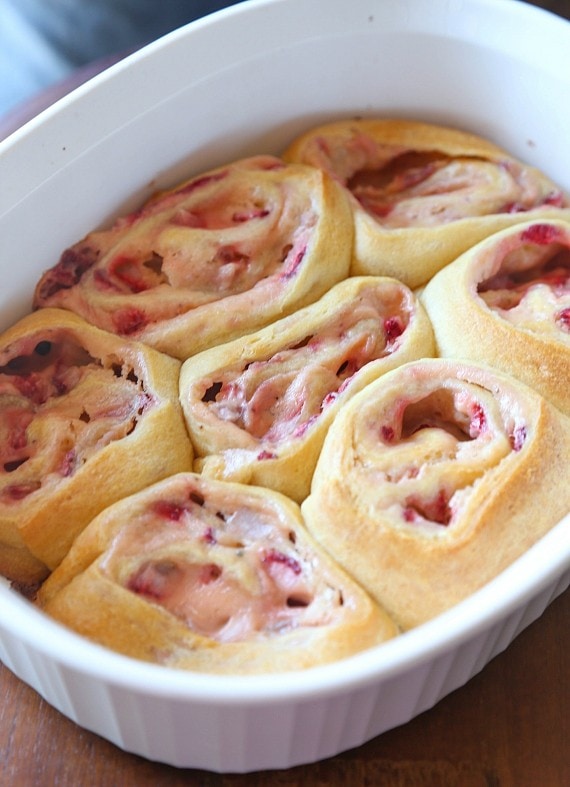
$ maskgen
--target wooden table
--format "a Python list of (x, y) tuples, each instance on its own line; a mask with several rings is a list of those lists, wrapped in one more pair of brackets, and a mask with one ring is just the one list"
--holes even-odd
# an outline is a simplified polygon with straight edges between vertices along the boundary
[(304, 787), (467, 787), (563, 787), (570, 784), (570, 623), (570, 591), (566, 591), (550, 606), (542, 617), (518, 636), (509, 649), (489, 663), (480, 674), (431, 709), (402, 727), (388, 732), (357, 749), (317, 764), (287, 770), (245, 775), (217, 775), (194, 770), (182, 770), (154, 763), (124, 752), (94, 734), (82, 730), (39, 698), (37, 694), (0, 665), (0, 784), (7, 787), (167, 787), (195, 785), (201, 787), (293, 787), (300, 784)]
[[(7, 787), (132, 787), (188, 785), (207, 787), (254, 787), (261, 785), (317, 787), (377, 787), (563, 787), (570, 784), (570, 594), (568, 590), (549, 607), (544, 616), (520, 635), (506, 652), (497, 657), (472, 681), (408, 724), (386, 733), (359, 748), (323, 762), (285, 771), (243, 775), (221, 775), (192, 770), (181, 770), (148, 761), (122, 751), (92, 733), (84, 731), (58, 713), (0, 664), (0, 785)], [(570, 0), (552, 0), (533, 3), (570, 18)]]

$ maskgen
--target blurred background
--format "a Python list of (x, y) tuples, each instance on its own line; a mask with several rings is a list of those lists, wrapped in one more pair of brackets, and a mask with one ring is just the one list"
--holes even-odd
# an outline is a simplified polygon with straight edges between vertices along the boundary
[[(0, 0), (0, 140), (58, 99), (96, 74), (142, 46), (191, 21), (242, 1), (240, 0)], [(570, 0), (497, 0), (497, 2), (527, 2), (570, 19)]]
[(236, 3), (240, 0), (0, 0), (0, 139), (71, 90), (131, 52), (189, 22)]

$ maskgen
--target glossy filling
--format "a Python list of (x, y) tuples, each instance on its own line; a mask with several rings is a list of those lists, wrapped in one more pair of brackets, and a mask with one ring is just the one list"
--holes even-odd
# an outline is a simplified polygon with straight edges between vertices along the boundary
[(71, 336), (61, 331), (48, 340), (37, 337), (22, 340), (17, 347), (12, 345), (0, 355), (0, 503), (9, 505), (39, 490), (49, 479), (64, 478), (72, 475), (100, 448), (131, 433), (152, 399), (145, 391), (143, 383), (132, 368), (124, 366), (119, 359), (108, 358), (104, 361), (93, 357)]
[(531, 225), (518, 235), (515, 248), (504, 253), (500, 247), (497, 251), (497, 272), (491, 277), (478, 285), (477, 292), (484, 302), (504, 319), (513, 324), (537, 332), (551, 334), (564, 341), (570, 341), (570, 244), (558, 227), (546, 224)]
[(494, 161), (473, 157), (450, 157), (438, 151), (417, 151), (398, 146), (382, 145), (363, 133), (356, 133), (349, 139), (321, 139), (316, 141), (315, 160), (339, 178), (367, 212), (380, 224), (388, 228), (403, 228), (415, 226), (434, 226), (465, 218), (501, 213), (523, 212), (542, 205), (564, 206), (565, 202), (564, 194), (552, 182), (528, 168), (511, 161)]
[(377, 488), (375, 495), (376, 505), (381, 508), (396, 522), (415, 527), (421, 525), (434, 535), (451, 525), (465, 495), (484, 474), (511, 453), (522, 449), (527, 438), (525, 422), (515, 409), (506, 417), (494, 395), (474, 384), (463, 383), (459, 385), (448, 381), (440, 387), (431, 386), (432, 390), (409, 398), (404, 395), (384, 410), (382, 416), (373, 422), (366, 416), (364, 435), (355, 437), (356, 445), (363, 444), (358, 456), (365, 457), (367, 448), (372, 459), (360, 459), (361, 466), (374, 476)]
[(35, 306), (65, 305), (101, 327), (125, 335), (137, 333), (150, 323), (172, 318), (204, 304), (248, 291), (266, 279), (284, 282), (296, 275), (303, 261), (316, 218), (310, 202), (286, 177), (277, 181), (271, 173), (285, 169), (282, 162), (269, 156), (252, 159), (248, 165), (200, 177), (150, 202), (141, 209), (118, 220), (110, 230), (92, 234), (64, 252), (57, 265), (46, 273), (36, 288)]
[(196, 633), (222, 642), (241, 641), (261, 636), (271, 636), (303, 626), (320, 626), (329, 623), (343, 603), (342, 592), (327, 584), (320, 574), (318, 557), (296, 547), (297, 538), (271, 507), (254, 501), (237, 503), (224, 492), (207, 497), (192, 487), (157, 500), (135, 519), (123, 528), (104, 557), (103, 570), (129, 590), (150, 603), (158, 605), (183, 622)]
[(203, 380), (196, 387), (196, 394), (215, 417), (223, 421), (230, 422), (251, 435), (256, 441), (275, 444), (290, 438), (302, 437), (319, 416), (349, 385), (354, 376), (366, 365), (397, 350), (410, 320), (412, 306), (406, 291), (396, 286), (364, 290), (359, 297), (342, 308), (330, 319), (300, 341), (263, 360), (251, 361), (225, 370), (214, 378)]

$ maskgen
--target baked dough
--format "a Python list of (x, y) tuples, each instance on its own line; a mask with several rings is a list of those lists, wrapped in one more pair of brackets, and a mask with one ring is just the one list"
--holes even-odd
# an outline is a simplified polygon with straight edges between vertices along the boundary
[(311, 493), (301, 507), (308, 529), (328, 551), (388, 612), (404, 630), (430, 619), (464, 599), (501, 572), (570, 511), (570, 419), (532, 389), (490, 367), (443, 359), (425, 359), (404, 365), (371, 383), (342, 409), (328, 432), (314, 476)]
[(257, 156), (229, 164), (201, 175), (157, 197), (137, 211), (116, 221), (111, 229), (94, 232), (64, 252), (58, 264), (43, 275), (35, 290), (35, 307), (55, 306), (75, 311), (90, 322), (113, 333), (142, 341), (161, 351), (183, 360), (202, 350), (253, 331), (313, 301), (348, 274), (353, 238), (352, 212), (343, 189), (326, 174), (304, 165), (288, 165), (273, 156)]
[(355, 224), (355, 244), (351, 274), (370, 274), (392, 276), (415, 288), (425, 283), (439, 270), (468, 248), (492, 233), (530, 217), (558, 215), (562, 212), (570, 219), (570, 203), (567, 195), (540, 171), (521, 162), (487, 140), (455, 129), (403, 119), (350, 120), (346, 119), (313, 128), (295, 140), (284, 154), (284, 159), (317, 166), (335, 177), (350, 194)]
[(179, 362), (138, 343), (127, 341), (93, 327), (77, 316), (63, 310), (45, 309), (23, 318), (0, 336), (0, 572), (14, 581), (26, 584), (40, 580), (63, 559), (77, 533), (105, 506), (172, 473), (191, 469), (193, 456), (178, 398)]
[(434, 327), (439, 355), (466, 358), (486, 362), (516, 377), (536, 389), (570, 416), (570, 222), (534, 221), (504, 230), (483, 241), (436, 275), (423, 291), (422, 298)]
[(76, 541), (68, 556), (44, 584), (37, 602), (49, 615), (94, 641), (129, 656), (166, 666), (213, 673), (256, 674), (305, 668), (343, 658), (384, 641), (398, 633), (394, 623), (344, 571), (334, 564), (305, 531), (298, 506), (282, 496), (259, 488), (211, 480), (183, 472), (108, 508), (96, 518)]
[(256, 484), (278, 490), (300, 503), (309, 492), (311, 477), (327, 430), (342, 405), (367, 383), (400, 364), (413, 359), (434, 354), (432, 329), (421, 304), (409, 289), (396, 280), (379, 277), (354, 277), (338, 284), (317, 302), (249, 336), (204, 352), (185, 361), (181, 374), (181, 401), (190, 435), (198, 457), (194, 468), (211, 477)]

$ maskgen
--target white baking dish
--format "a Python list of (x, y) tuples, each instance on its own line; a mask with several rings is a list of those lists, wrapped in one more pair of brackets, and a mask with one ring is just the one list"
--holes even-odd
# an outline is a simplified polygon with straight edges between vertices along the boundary
[[(570, 189), (568, 130), (570, 126), (570, 23), (515, 0), (430, 0), (388, 0), (250, 0), (179, 30), (94, 78), (0, 145), (0, 264), (3, 268), (0, 308), (2, 329), (29, 309), (32, 289), (41, 271), (56, 261), (62, 249), (116, 214), (137, 205), (159, 187), (241, 155), (280, 151), (296, 133), (313, 124), (346, 115), (397, 115), (460, 126), (493, 139), (515, 155), (537, 165), (566, 189)], [(129, 751), (174, 765), (226, 772), (284, 768), (334, 755), (412, 718), (470, 679), (570, 584), (570, 516), (491, 584), (444, 615), (382, 646), (336, 664), (299, 673), (249, 678), (217, 677), (177, 672), (133, 661), (96, 647), (58, 626), (0, 583), (0, 659), (66, 716)]]

